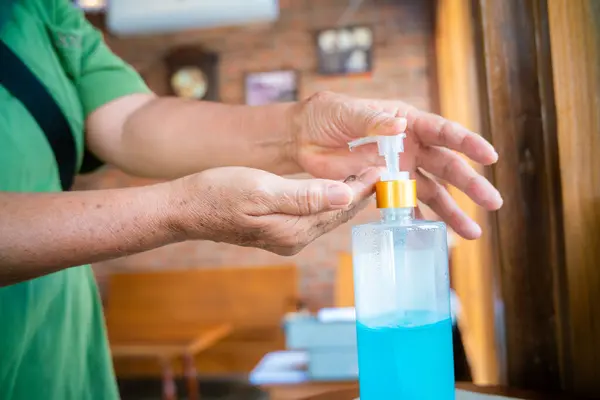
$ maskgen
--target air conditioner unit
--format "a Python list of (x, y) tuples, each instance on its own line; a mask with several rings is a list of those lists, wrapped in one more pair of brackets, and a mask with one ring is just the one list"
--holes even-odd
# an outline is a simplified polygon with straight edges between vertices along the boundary
[(228, 26), (275, 21), (279, 15), (279, 9), (278, 0), (109, 0), (106, 11), (108, 28), (111, 33), (122, 36), (129, 35), (157, 34), (190, 29), (196, 29), (223, 26)]

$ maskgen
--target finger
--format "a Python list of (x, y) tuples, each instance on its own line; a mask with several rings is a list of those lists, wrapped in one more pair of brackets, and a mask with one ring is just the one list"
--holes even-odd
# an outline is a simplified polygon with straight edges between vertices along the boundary
[(347, 210), (332, 211), (316, 215), (296, 217), (297, 219), (294, 224), (294, 230), (297, 232), (292, 239), (293, 243), (286, 245), (281, 245), (265, 244), (263, 248), (274, 253), (285, 256), (295, 255), (308, 245), (321, 236), (329, 232), (352, 219), (353, 217), (370, 204), (370, 200), (366, 199), (352, 205)]
[(424, 216), (424, 215), (419, 205), (418, 204), (416, 208), (415, 206), (415, 218), (417, 219), (421, 219), (421, 220), (425, 219)]
[(303, 216), (314, 215), (328, 211), (348, 208), (354, 201), (359, 201), (373, 193), (375, 183), (379, 176), (377, 170), (369, 169), (354, 181), (346, 183), (338, 181), (321, 179), (283, 179), (276, 192), (271, 195), (275, 197), (275, 208), (271, 211), (275, 213)]
[(379, 156), (376, 147), (371, 148), (369, 152), (364, 152), (362, 146), (350, 153), (347, 149), (337, 152), (333, 152), (322, 156), (322, 162), (319, 166), (320, 171), (330, 179), (341, 180), (352, 174), (365, 171), (370, 168), (385, 165), (385, 161), (383, 157)]
[(417, 170), (416, 176), (418, 196), (420, 200), (428, 206), (458, 234), (467, 239), (477, 239), (481, 234), (481, 229), (457, 204), (445, 188), (441, 185)]
[(381, 168), (372, 168), (364, 172), (360, 177), (352, 176), (347, 178), (346, 183), (353, 189), (354, 195), (354, 201), (347, 209), (333, 211), (309, 217), (301, 221), (302, 224), (306, 224), (306, 229), (308, 236), (308, 240), (311, 241), (347, 222), (362, 210), (370, 204), (370, 200), (375, 190), (375, 184), (379, 179), (381, 172)]
[(354, 203), (351, 206), (344, 210), (339, 210), (308, 217), (303, 217), (300, 223), (306, 233), (305, 242), (309, 243), (321, 236), (335, 229), (341, 225), (348, 222), (371, 203), (369, 196), (361, 200)]
[(356, 106), (348, 109), (350, 114), (347, 118), (347, 124), (350, 128), (354, 137), (359, 137), (375, 135), (394, 135), (399, 134), (405, 131), (407, 126), (407, 122), (406, 118), (379, 110), (372, 109), (360, 103), (355, 103)]
[[(284, 229), (287, 237), (283, 241), (284, 244), (275, 245), (271, 243), (265, 244), (264, 249), (280, 255), (289, 256), (296, 254), (309, 244), (319, 237), (352, 219), (353, 217), (370, 204), (370, 196), (366, 195), (361, 195), (362, 199), (354, 202), (344, 210), (329, 211), (315, 215), (301, 216), (293, 217), (293, 229)], [(372, 185), (361, 186), (360, 192), (368, 193), (367, 187)], [(278, 219), (281, 216), (268, 215), (261, 218), (273, 219), (274, 217)], [(351, 177), (350, 182), (357, 182), (361, 177)], [(279, 237), (279, 243), (283, 242)]]
[(429, 172), (446, 181), (461, 190), (477, 204), (489, 210), (498, 210), (502, 205), (503, 201), (499, 192), (486, 178), (482, 176), (458, 154), (445, 148), (427, 146), (421, 150), (417, 160), (417, 165)]
[(459, 124), (445, 119), (437, 115), (412, 109), (407, 115), (408, 125), (407, 132), (416, 135), (420, 142), (425, 145), (442, 146), (461, 152), (474, 161), (486, 165), (494, 164), (498, 159), (498, 155), (493, 146), (481, 136), (465, 128)]
[(350, 187), (353, 192), (353, 203), (358, 203), (372, 196), (375, 190), (375, 185), (380, 179), (383, 169), (380, 167), (370, 167), (357, 176), (353, 175), (346, 178), (345, 183)]

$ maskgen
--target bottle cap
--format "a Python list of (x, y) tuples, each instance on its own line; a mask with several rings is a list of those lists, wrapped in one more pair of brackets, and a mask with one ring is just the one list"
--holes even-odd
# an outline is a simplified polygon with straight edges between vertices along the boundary
[(385, 157), (386, 169), (381, 175), (380, 180), (376, 185), (376, 199), (378, 208), (413, 208), (417, 206), (416, 185), (416, 181), (410, 179), (410, 174), (406, 171), (400, 171), (400, 153), (404, 152), (403, 139), (407, 136), (403, 132), (402, 134), (391, 136), (370, 136), (361, 138), (349, 143), (350, 151), (359, 146), (372, 143), (377, 143), (379, 155)]

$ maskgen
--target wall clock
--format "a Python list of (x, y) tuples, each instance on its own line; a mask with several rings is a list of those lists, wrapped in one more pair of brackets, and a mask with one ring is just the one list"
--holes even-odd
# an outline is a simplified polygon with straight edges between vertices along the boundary
[(167, 54), (165, 58), (165, 63), (167, 71), (168, 87), (170, 88), (171, 94), (179, 97), (200, 100), (215, 101), (219, 101), (218, 80), (218, 56), (213, 53), (206, 52), (197, 47), (183, 47), (174, 49)]
[(206, 75), (202, 69), (194, 66), (189, 66), (187, 67), (183, 67), (172, 74), (170, 82), (171, 87), (177, 96), (185, 98), (202, 99), (206, 96), (209, 86)]

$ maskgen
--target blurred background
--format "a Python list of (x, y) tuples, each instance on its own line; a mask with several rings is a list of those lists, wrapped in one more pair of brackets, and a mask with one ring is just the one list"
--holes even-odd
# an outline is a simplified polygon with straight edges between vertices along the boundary
[[(600, 330), (595, 316), (600, 312), (600, 272), (596, 270), (600, 241), (598, 228), (600, 184), (597, 178), (600, 122), (599, 1), (590, 0), (148, 0), (78, 0), (90, 21), (102, 31), (110, 48), (139, 71), (151, 89), (159, 94), (238, 104), (261, 104), (302, 99), (324, 89), (359, 97), (398, 99), (457, 121), (482, 134), (498, 148), (501, 164), (481, 171), (503, 192), (506, 206), (494, 215), (477, 210), (461, 193), (452, 192), (463, 208), (484, 227), (481, 240), (467, 242), (451, 236), (451, 283), (457, 294), (455, 342), (461, 379), (479, 384), (570, 390), (599, 396)], [(173, 382), (180, 397), (194, 398), (196, 375), (204, 398), (258, 398), (268, 392), (276, 399), (299, 399), (333, 385), (355, 385), (357, 371), (352, 367), (352, 329), (342, 311), (353, 304), (349, 224), (323, 237), (293, 258), (283, 258), (258, 250), (205, 242), (183, 243), (94, 266), (104, 302), (116, 370), (124, 398), (174, 398)], [(77, 180), (79, 190), (150, 184), (108, 167)], [(350, 338), (346, 347), (326, 341), (335, 330)], [(359, 215), (352, 224), (375, 219), (379, 214), (373, 206)], [(327, 358), (310, 358), (310, 346), (326, 349)], [(333, 320), (319, 318), (319, 312), (333, 307), (339, 312)], [(437, 217), (425, 209), (429, 219)]]
[[(246, 98), (256, 92), (260, 102), (304, 98), (320, 90), (329, 90), (369, 98), (401, 99), (426, 110), (436, 110), (435, 76), (432, 10), (428, 2), (416, 1), (353, 2), (344, 0), (307, 1), (279, 0), (279, 12), (273, 22), (250, 22), (241, 26), (226, 26), (163, 34), (113, 36), (107, 30), (106, 39), (112, 50), (129, 62), (143, 75), (151, 89), (162, 95), (177, 95), (173, 83), (179, 83), (178, 78), (192, 85), (206, 86), (204, 99), (237, 104), (247, 103)], [(141, 268), (162, 269), (174, 266), (196, 268), (200, 266), (281, 264), (281, 258), (262, 251), (201, 242), (173, 246), (97, 267), (100, 281), (111, 272)], [(293, 259), (301, 271), (301, 291), (311, 306), (318, 307), (331, 304), (337, 252), (349, 250), (350, 230), (348, 225), (323, 238)], [(319, 44), (319, 31), (331, 31), (335, 46), (354, 48), (360, 46), (355, 30), (359, 28), (364, 29), (364, 52), (370, 61), (362, 73), (346, 73), (344, 63), (340, 63), (342, 73), (329, 73), (319, 62), (320, 49)], [(148, 183), (127, 176), (115, 170), (108, 170), (79, 182), (82, 187), (101, 188)], [(231, 6), (225, 2), (194, 1), (181, 13), (205, 12), (200, 5), (196, 12), (191, 4), (212, 3), (206, 6), (216, 19), (222, 14), (227, 22)], [(268, 13), (277, 1), (233, 1), (245, 7), (264, 7)], [(364, 221), (379, 215), (374, 207), (360, 217)], [(353, 28), (338, 31), (338, 21)], [(156, 6), (158, 14), (147, 17), (156, 19), (164, 10)], [(284, 91), (292, 92), (281, 99), (276, 95)], [(273, 95), (258, 84), (262, 84), (277, 94)], [(348, 50), (332, 50), (333, 56)], [(140, 18), (144, 18), (146, 12), (141, 8)], [(183, 78), (176, 76), (183, 69)], [(196, 76), (188, 71), (200, 71)]]

